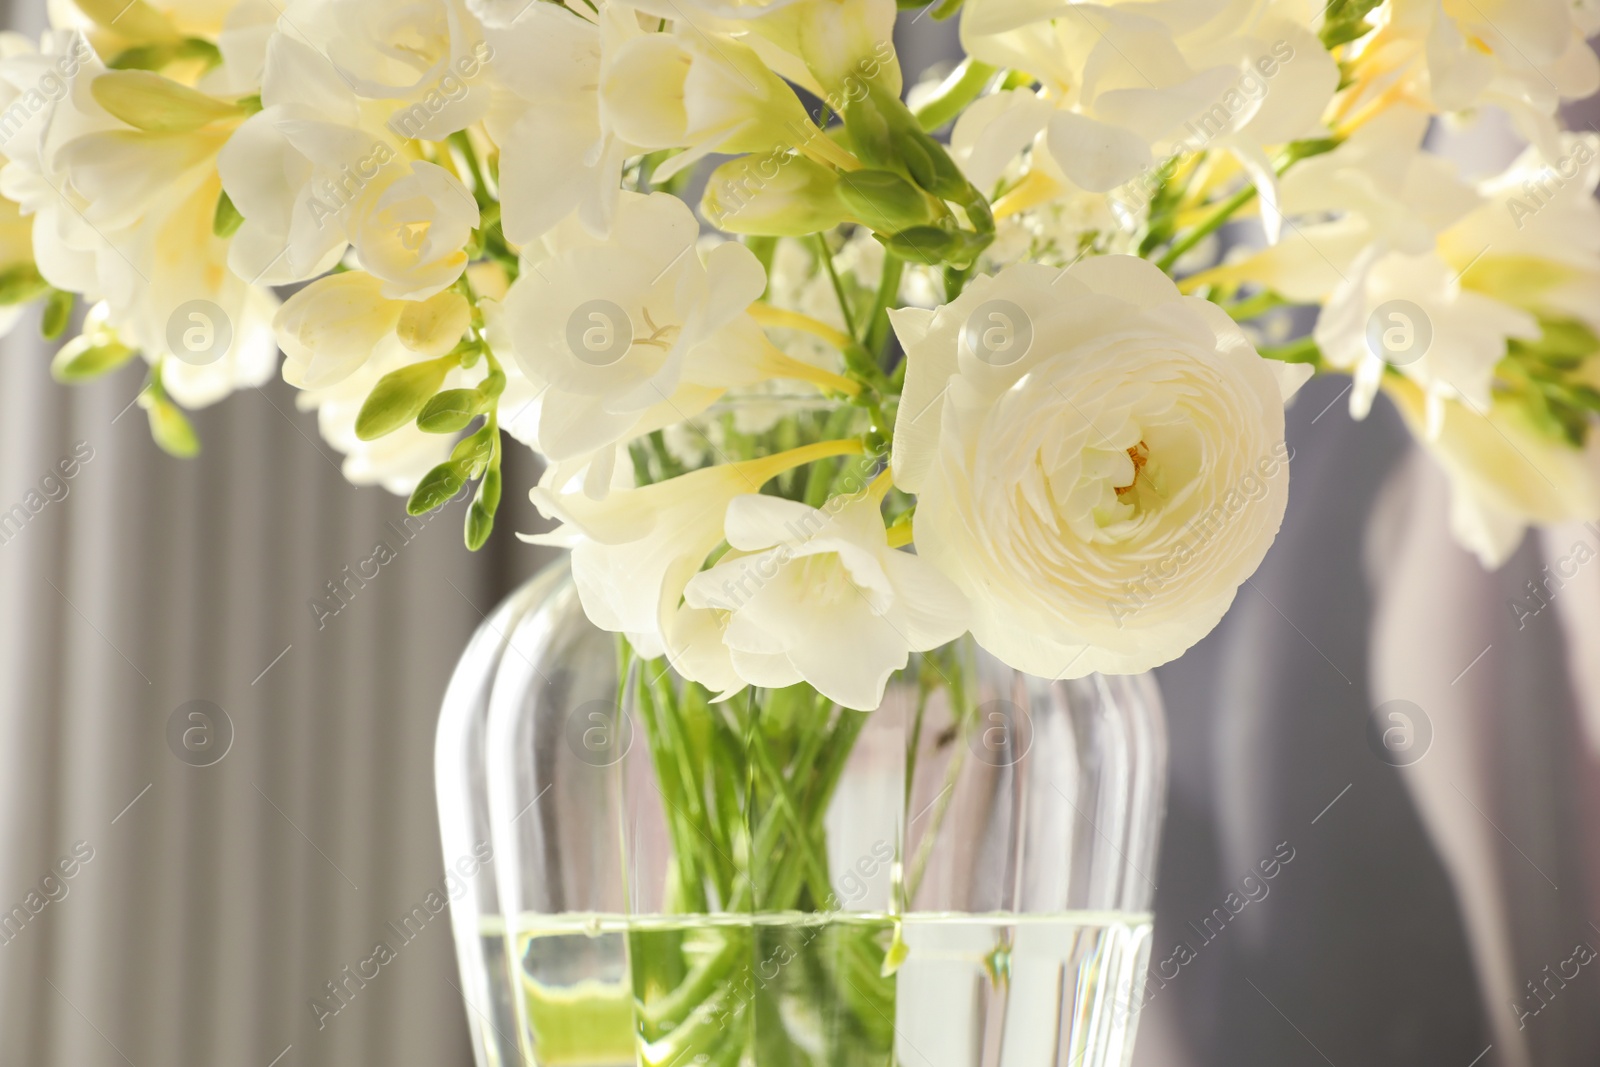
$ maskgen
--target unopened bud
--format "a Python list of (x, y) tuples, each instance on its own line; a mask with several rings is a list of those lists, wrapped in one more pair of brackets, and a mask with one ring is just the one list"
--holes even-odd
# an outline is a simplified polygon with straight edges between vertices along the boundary
[(802, 236), (828, 230), (848, 220), (851, 215), (841, 197), (838, 175), (834, 170), (798, 154), (777, 151), (741, 157), (719, 166), (710, 177), (700, 206), (704, 215), (714, 225), (727, 232), (769, 236)]

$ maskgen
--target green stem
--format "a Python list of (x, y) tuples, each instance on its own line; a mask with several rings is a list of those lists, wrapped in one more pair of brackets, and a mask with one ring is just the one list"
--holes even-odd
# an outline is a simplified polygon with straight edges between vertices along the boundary
[[(640, 660), (634, 681), (637, 703), (656, 772), (658, 789), (669, 810), (664, 814), (672, 840), (681, 906), (686, 910), (703, 913), (708, 909), (703, 882), (693, 861), (699, 849), (684, 811), (687, 802), (677, 771), (678, 764), (668, 746), (669, 738), (661, 723), (661, 709), (656, 706), (656, 692), (645, 676), (659, 664)], [(660, 665), (660, 675), (665, 676), (665, 666)]]
[[(802, 821), (808, 824), (825, 814), (854, 744), (866, 722), (867, 714), (839, 707), (837, 720), (826, 744), (822, 763), (803, 802)], [(805, 875), (796, 864), (789, 864), (782, 872), (771, 897), (780, 906), (786, 906), (797, 897), (800, 881)]]
[[(1173, 244), (1155, 264), (1169, 273), (1180, 258), (1227, 222), (1241, 209), (1255, 199), (1258, 193), (1253, 183), (1242, 188), (1222, 202), (1214, 211), (1193, 230)], [(1284, 151), (1273, 167), (1280, 177), (1298, 162), (1334, 150), (1340, 142), (1336, 138), (1292, 142)]]
[(940, 84), (933, 94), (914, 114), (921, 128), (931, 132), (949, 123), (969, 104), (979, 96), (998, 71), (995, 67), (968, 57)]
[(845, 326), (846, 333), (858, 344), (860, 339), (855, 327), (849, 303), (840, 278), (835, 268), (831, 251), (828, 246), (825, 234), (819, 233), (814, 236), (819, 258), (827, 273), (833, 287)]
[(1255, 199), (1258, 194), (1252, 183), (1242, 188), (1224, 201), (1202, 222), (1170, 246), (1168, 250), (1155, 264), (1164, 271), (1170, 273), (1178, 260), (1223, 226), (1241, 209)]
[(474, 184), (473, 194), (481, 209), (492, 200), (489, 189), (476, 153), (465, 130), (459, 130), (449, 135), (448, 142), (459, 151), (467, 167)]
[(906, 262), (891, 250), (885, 249), (883, 267), (872, 311), (868, 321), (865, 345), (868, 351), (882, 364), (891, 334), (888, 310), (896, 305)]
[(1287, 305), (1288, 301), (1270, 290), (1263, 290), (1250, 297), (1227, 304), (1220, 304), (1223, 310), (1236, 320), (1241, 322), (1256, 318), (1268, 312)]

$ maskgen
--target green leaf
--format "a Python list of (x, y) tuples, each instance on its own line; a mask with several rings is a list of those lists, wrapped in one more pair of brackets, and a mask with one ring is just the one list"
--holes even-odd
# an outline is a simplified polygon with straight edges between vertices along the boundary
[(417, 427), (425, 432), (442, 434), (459, 432), (464, 429), (487, 408), (488, 398), (476, 389), (452, 389), (437, 393), (426, 403), (417, 417)]
[(407, 502), (407, 513), (416, 516), (433, 511), (447, 503), (459, 492), (466, 482), (465, 473), (460, 463), (448, 461), (430, 470), (421, 480)]
[(217, 237), (225, 239), (232, 237), (245, 219), (224, 190), (219, 196), (213, 219), (213, 232)]
[(36, 266), (32, 262), (17, 264), (0, 272), (0, 305), (8, 306), (28, 302), (44, 294), (50, 287), (40, 274)]
[(414, 363), (386, 375), (377, 382), (358, 414), (356, 428), (358, 438), (364, 441), (375, 440), (416, 419), (428, 401), (439, 389), (449, 371), (459, 363), (455, 357), (448, 356), (437, 359)]
[(88, 336), (82, 336), (65, 345), (54, 358), (51, 365), (52, 376), (59, 382), (73, 383), (91, 380), (121, 367), (136, 355), (136, 350), (115, 340), (94, 344)]
[(70, 322), (76, 298), (75, 293), (57, 289), (51, 289), (41, 317), (41, 334), (45, 339), (54, 340), (62, 336)]
[(177, 405), (165, 397), (146, 394), (150, 399), (147, 407), (152, 436), (156, 444), (164, 451), (177, 458), (192, 458), (199, 454), (201, 447), (198, 437), (190, 421)]

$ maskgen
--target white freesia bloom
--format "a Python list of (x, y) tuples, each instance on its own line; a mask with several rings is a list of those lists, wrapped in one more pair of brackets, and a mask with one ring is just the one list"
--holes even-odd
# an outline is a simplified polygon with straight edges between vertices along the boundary
[(703, 468), (666, 481), (634, 489), (617, 489), (600, 501), (579, 492), (556, 492), (544, 487), (533, 489), (531, 498), (545, 516), (559, 518), (565, 525), (552, 534), (524, 538), (533, 542), (572, 547), (574, 581), (588, 619), (602, 629), (626, 634), (640, 655), (651, 659), (668, 651), (665, 635), (687, 584), (723, 537), (723, 518), (729, 503), (740, 495), (757, 492), (764, 483), (784, 471), (818, 458), (860, 451), (855, 442), (828, 442), (773, 456)]
[(356, 216), (351, 241), (363, 267), (384, 281), (383, 294), (394, 299), (425, 300), (456, 282), (469, 261), (463, 247), (480, 221), (479, 208), (471, 195), (458, 179), (434, 163), (412, 162), (408, 174), (391, 167), (367, 189)]
[(480, 120), (489, 108), (489, 93), (482, 81), (495, 54), (493, 46), (463, 0), (296, 0), (285, 12), (279, 29), (316, 47), (331, 62), (341, 79), (362, 99), (387, 102), (390, 112), (387, 122), (401, 137), (439, 140)]
[(1434, 252), (1440, 234), (1485, 203), (1480, 194), (1460, 178), (1453, 163), (1421, 151), (1430, 116), (1416, 107), (1397, 105), (1364, 124), (1333, 152), (1301, 161), (1281, 179), (1280, 207), (1284, 216), (1300, 219), (1277, 245), (1203, 273), (1194, 282), (1234, 284), (1249, 282), (1264, 285), (1286, 298), (1307, 304), (1324, 302), (1351, 274), (1390, 252), (1417, 256)]
[[(955, 639), (967, 630), (967, 600), (949, 579), (920, 557), (889, 547), (876, 493), (868, 493), (825, 511), (770, 496), (750, 494), (737, 497), (727, 506), (725, 537), (734, 552), (714, 566), (692, 577), (685, 590), (686, 617), (700, 611), (697, 640), (679, 661), (686, 674), (727, 696), (747, 684), (775, 689), (805, 682), (836, 703), (862, 712), (877, 708), (890, 675), (906, 666), (911, 652), (927, 651)], [(712, 669), (705, 678), (696, 670), (703, 662)], [(720, 659), (730, 671), (716, 670)]]
[(1416, 436), (1444, 469), (1451, 487), (1450, 527), (1454, 537), (1489, 569), (1499, 568), (1517, 550), (1529, 525), (1600, 519), (1600, 438), (1592, 436), (1588, 447), (1579, 450), (1530, 425), (1526, 412), (1499, 398), (1481, 413), (1455, 403), (1445, 404), (1441, 414), (1435, 415), (1421, 390), (1408, 381), (1390, 379), (1384, 386)]
[(1335, 291), (1319, 317), (1314, 336), (1329, 366), (1352, 372), (1356, 381), (1351, 396), (1351, 415), (1364, 419), (1388, 367), (1393, 366), (1422, 386), (1434, 404), (1434, 426), (1441, 413), (1443, 400), (1460, 400), (1481, 413), (1488, 408), (1495, 366), (1505, 357), (1509, 339), (1535, 340), (1542, 334), (1536, 319), (1526, 312), (1463, 286), (1460, 272), (1434, 252), (1415, 257), (1393, 252), (1358, 267)]
[(382, 176), (386, 168), (402, 166), (399, 142), (361, 102), (329, 61), (304, 42), (280, 33), (268, 43), (262, 91), (263, 110), (247, 119), (222, 151), (218, 163), (223, 185), (244, 220), (232, 242), (229, 262), (236, 274), (268, 284), (286, 284), (314, 277), (336, 265), (348, 245), (353, 208), (366, 188)]
[(1065, 272), (1025, 263), (974, 281), (956, 301), (934, 312), (900, 311), (893, 316), (910, 367), (897, 421), (892, 464), (897, 486), (920, 495), (914, 530), (919, 554), (952, 578), (973, 601), (973, 634), (982, 646), (1019, 670), (1046, 677), (1077, 677), (1094, 671), (1139, 672), (1176, 657), (1215, 626), (1276, 535), (1288, 496), (1282, 403), (1310, 371), (1260, 359), (1238, 327), (1211, 303), (1182, 296), (1159, 268), (1128, 256), (1085, 259)]
[(1463, 273), (1462, 285), (1543, 316), (1578, 319), (1600, 332), (1600, 205), (1593, 196), (1600, 181), (1600, 135), (1566, 133), (1560, 142), (1561, 156), (1549, 161), (1533, 145), (1503, 173), (1481, 184), (1482, 205), (1439, 237), (1439, 254)]
[(766, 151), (780, 146), (815, 152), (829, 148), (792, 89), (752, 48), (731, 38), (716, 38), (693, 26), (681, 24), (671, 33), (635, 33), (607, 48), (602, 58), (600, 96), (607, 124), (622, 140), (647, 150), (684, 147), (688, 150), (664, 163), (656, 173), (664, 179), (714, 151), (733, 154)]
[[(217, 167), (218, 153), (245, 116), (238, 105), (143, 71), (109, 72), (79, 34), (49, 34), (43, 54), (14, 54), (0, 63), (0, 77), (14, 87), (56, 86), (45, 106), (21, 105), (28, 122), (1, 147), (9, 161), (0, 177), (0, 190), (35, 217), (34, 240), (39, 269), (52, 284), (106, 303), (109, 320), (125, 341), (162, 366), (167, 391), (180, 403), (194, 408), (215, 401), (236, 388), (259, 385), (271, 375), (277, 357), (269, 329), (277, 299), (227, 270), (228, 242), (211, 232), (221, 187)], [(220, 355), (184, 347), (203, 336), (231, 339)], [(148, 104), (147, 92), (177, 100), (165, 112)], [(203, 325), (202, 334), (188, 332), (194, 323)]]
[(429, 358), (443, 356), (459, 342), (470, 323), (470, 307), (460, 294), (447, 290), (425, 301), (401, 301), (384, 296), (384, 281), (363, 271), (347, 271), (322, 278), (299, 291), (280, 308), (273, 324), (278, 342), (286, 356), (282, 375), (288, 383), (302, 389), (322, 389), (340, 383), (370, 361), (388, 364), (402, 358), (401, 349)]
[(730, 387), (753, 384), (778, 375), (817, 379), (825, 374), (779, 353), (746, 310), (766, 286), (760, 261), (743, 245), (723, 242), (703, 254), (697, 248), (698, 224), (684, 202), (666, 194), (623, 194), (612, 235), (600, 241), (570, 218), (526, 254), (526, 268), (506, 296), (504, 320), (507, 340), (524, 375), (538, 388), (538, 446), (555, 464), (549, 482), (560, 486), (578, 469), (588, 464), (587, 489), (598, 496), (610, 485), (619, 443), (698, 414)]
[(634, 151), (606, 125), (600, 104), (602, 39), (614, 44), (641, 32), (626, 9), (607, 3), (598, 26), (557, 5), (516, 0), (515, 9), (499, 13), (506, 21), (494, 31), (508, 53), (527, 57), (527, 61), (496, 64), (492, 72), (495, 94), (484, 125), (501, 152), (502, 225), (507, 239), (518, 244), (532, 243), (575, 209), (586, 229), (603, 236), (610, 226), (620, 187), (623, 162)]
[(1304, 5), (1290, 3), (1198, 4), (1186, 11), (1136, 2), (1053, 6), (1009, 0), (971, 0), (963, 10), (961, 37), (970, 54), (993, 64), (1025, 70), (1041, 79), (1039, 91), (1017, 90), (977, 103), (959, 120), (953, 141), (964, 145), (965, 169), (980, 188), (988, 189), (1013, 157), (1030, 144), (1054, 166), (1040, 169), (1037, 183), (1105, 193), (1150, 174), (1174, 154), (1212, 147), (1232, 151), (1261, 190), (1269, 237), (1276, 239), (1278, 220), (1275, 174), (1266, 147), (1318, 134), (1321, 114), (1338, 85), (1338, 69), (1313, 32)]
[(1357, 111), (1400, 86), (1444, 111), (1464, 111), (1488, 104), (1507, 111), (1522, 133), (1553, 158), (1556, 154), (1558, 131), (1555, 114), (1562, 101), (1586, 97), (1600, 89), (1600, 62), (1585, 41), (1600, 27), (1593, 5), (1563, 0), (1391, 0), (1374, 11), (1379, 29), (1358, 42), (1350, 73), (1358, 85), (1348, 99), (1347, 110)]
[(902, 85), (901, 71), (892, 47), (897, 6), (892, 0), (776, 0), (770, 3), (717, 0), (633, 0), (638, 8), (654, 16), (688, 24), (699, 31), (735, 36), (756, 50), (769, 68), (827, 102), (837, 112), (845, 99), (858, 96), (864, 83), (875, 83), (898, 95)]

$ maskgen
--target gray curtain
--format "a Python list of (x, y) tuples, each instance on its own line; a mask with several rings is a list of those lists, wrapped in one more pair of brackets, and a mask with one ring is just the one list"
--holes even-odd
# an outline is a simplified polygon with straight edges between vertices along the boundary
[[(402, 529), (403, 501), (377, 489), (353, 489), (284, 384), (231, 397), (195, 418), (205, 451), (192, 463), (170, 459), (151, 445), (142, 409), (127, 406), (143, 383), (134, 366), (87, 387), (63, 388), (48, 377), (49, 352), (31, 315), (0, 348), (0, 517), (0, 628), (0, 1064), (249, 1065), (465, 1064), (470, 1062), (447, 915), (434, 918), (407, 944), (388, 929), (443, 880), (433, 794), (432, 743), (438, 704), (454, 660), (484, 613), (537, 561), (509, 532), (533, 525), (527, 501), (510, 492), (494, 542), (477, 557), (461, 547), (460, 510)], [(345, 970), (370, 956), (378, 940), (395, 942), (399, 956), (330, 1016), (310, 1007)], [(42, 2), (16, 1), (4, 24), (32, 35), (43, 26)], [(346, 579), (382, 540), (397, 556), (361, 585)], [(319, 620), (311, 601), (330, 603), (328, 581), (344, 587), (347, 606)], [(224, 736), (231, 723), (231, 748), (209, 767), (203, 742)], [(529, 484), (527, 468), (508, 473), (508, 485)]]

